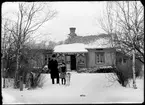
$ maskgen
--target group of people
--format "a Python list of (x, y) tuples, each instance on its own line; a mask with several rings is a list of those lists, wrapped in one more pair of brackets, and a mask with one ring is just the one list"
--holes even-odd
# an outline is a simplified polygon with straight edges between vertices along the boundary
[[(58, 63), (56, 59), (56, 55), (54, 53), (52, 56), (52, 59), (50, 60), (48, 64), (48, 68), (50, 71), (50, 75), (52, 80), (52, 84), (55, 84), (55, 80), (56, 78), (56, 83), (59, 84), (60, 83), (59, 78), (61, 78), (61, 81), (64, 86), (66, 83), (66, 77), (65, 79), (66, 73), (66, 66), (63, 60), (59, 66)], [(60, 72), (60, 76), (59, 74)]]

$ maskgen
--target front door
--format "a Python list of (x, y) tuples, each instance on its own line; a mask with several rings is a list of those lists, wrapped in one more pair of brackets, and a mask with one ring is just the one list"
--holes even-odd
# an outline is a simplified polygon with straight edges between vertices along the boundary
[(76, 56), (75, 55), (71, 55), (71, 70), (76, 70)]

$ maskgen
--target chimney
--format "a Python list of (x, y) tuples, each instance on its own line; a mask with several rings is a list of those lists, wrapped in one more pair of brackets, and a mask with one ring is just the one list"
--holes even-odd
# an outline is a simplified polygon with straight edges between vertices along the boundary
[(75, 32), (76, 28), (75, 27), (71, 27), (70, 30), (70, 34), (68, 35), (72, 36), (70, 37), (77, 36)]

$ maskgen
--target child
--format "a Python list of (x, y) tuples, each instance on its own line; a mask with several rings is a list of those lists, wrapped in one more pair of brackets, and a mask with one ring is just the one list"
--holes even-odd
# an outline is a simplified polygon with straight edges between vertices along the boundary
[(61, 67), (60, 72), (60, 77), (63, 85), (67, 84), (66, 83), (66, 77), (65, 79), (66, 73), (66, 66), (63, 60), (62, 63), (60, 67)]

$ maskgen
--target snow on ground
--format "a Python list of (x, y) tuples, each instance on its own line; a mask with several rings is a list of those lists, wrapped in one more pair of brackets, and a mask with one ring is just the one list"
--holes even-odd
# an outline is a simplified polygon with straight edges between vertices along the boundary
[(43, 74), (44, 79), (43, 81), (45, 82), (43, 88), (38, 88), (34, 90), (28, 90), (24, 89), (23, 91), (17, 90), (19, 89), (8, 88), (2, 89), (3, 103), (15, 103), (34, 104), (47, 104), (54, 103), (58, 104), (63, 103), (110, 103), (134, 102), (138, 102), (142, 103), (144, 100), (143, 94), (144, 92), (143, 81), (145, 80), (141, 79), (137, 79), (137, 85), (138, 89), (134, 89), (131, 87), (126, 88), (121, 86), (118, 82), (114, 82), (114, 85), (113, 83), (108, 81), (107, 76), (109, 74), (97, 73), (93, 74), (85, 73), (78, 74), (78, 73), (73, 72), (71, 78), (71, 82), (70, 86), (57, 85), (57, 84), (52, 85), (51, 82), (50, 75), (48, 74)]

